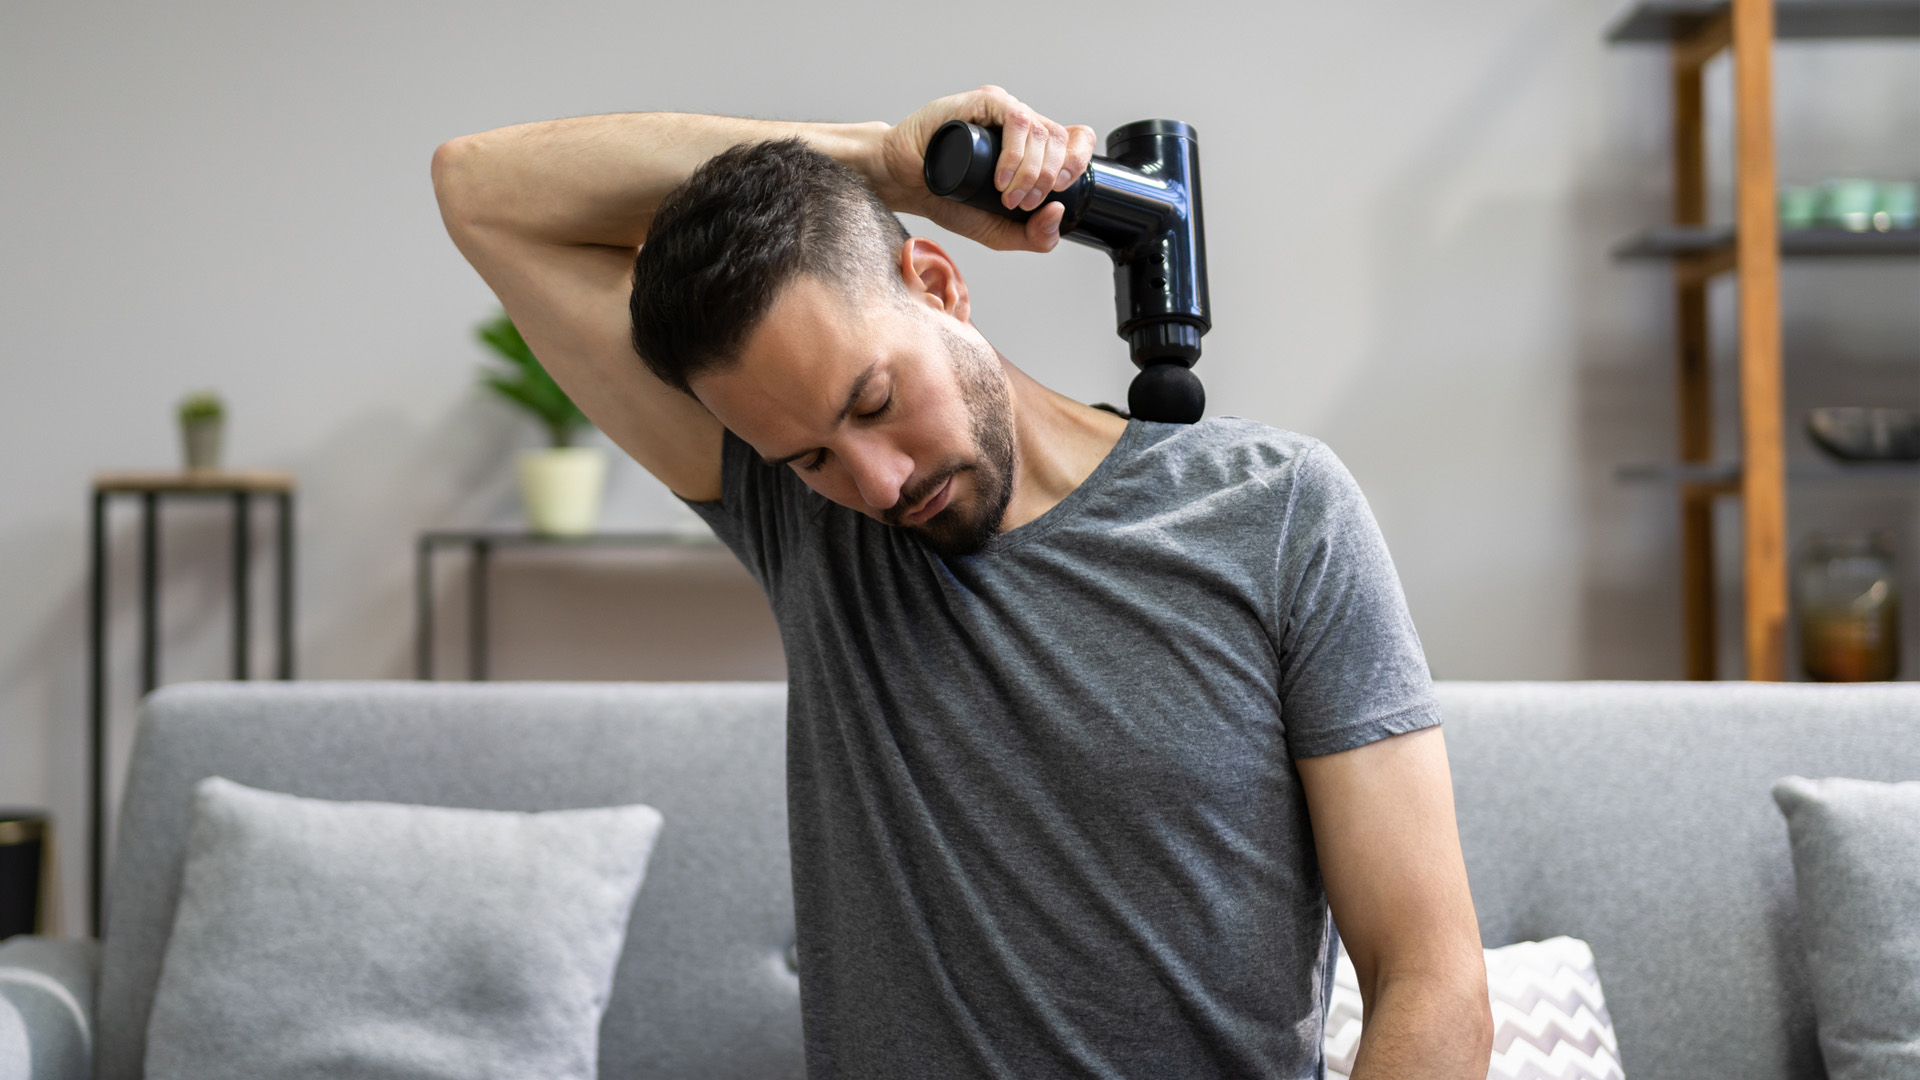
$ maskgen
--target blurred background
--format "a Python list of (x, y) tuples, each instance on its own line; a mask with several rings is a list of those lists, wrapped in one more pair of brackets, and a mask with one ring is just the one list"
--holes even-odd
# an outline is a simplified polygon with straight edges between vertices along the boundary
[[(297, 474), (299, 675), (326, 679), (412, 676), (414, 540), (423, 529), (519, 521), (511, 460), (540, 430), (475, 384), (487, 352), (472, 333), (496, 305), (442, 231), (428, 179), (429, 154), (447, 137), (524, 121), (609, 111), (680, 110), (787, 119), (897, 120), (930, 98), (994, 81), (1059, 121), (1108, 129), (1145, 116), (1185, 119), (1201, 134), (1214, 322), (1201, 366), (1213, 413), (1246, 416), (1326, 439), (1359, 478), (1390, 543), (1436, 677), (1451, 679), (1675, 678), (1681, 674), (1677, 501), (1670, 486), (1621, 484), (1617, 466), (1675, 457), (1673, 321), (1669, 270), (1609, 259), (1617, 240), (1669, 216), (1667, 52), (1603, 44), (1621, 0), (1046, 5), (1003, 13), (890, 3), (235, 3), (110, 4), (80, 1), (0, 7), (0, 316), (8, 420), (0, 433), (0, 803), (47, 806), (68, 829), (68, 901), (79, 900), (85, 775), (88, 483), (97, 469), (177, 466), (176, 402), (198, 389), (226, 399), (227, 462)], [(561, 559), (534, 552), (495, 567), (493, 675), (499, 678), (781, 678), (778, 642), (753, 585), (722, 554), (609, 552)], [(1788, 264), (1783, 277), (1789, 457), (1814, 457), (1798, 419), (1814, 405), (1920, 406), (1920, 261)], [(1920, 72), (1911, 43), (1782, 44), (1774, 54), (1781, 182), (1920, 173)], [(1132, 370), (1114, 327), (1106, 258), (1070, 244), (1051, 256), (992, 253), (910, 218), (909, 228), (953, 244), (988, 339), (1041, 380), (1084, 400), (1123, 401)], [(167, 509), (162, 593), (165, 681), (225, 677), (229, 647), (226, 509)], [(1816, 527), (1891, 530), (1900, 564), (1918, 567), (1912, 480), (1793, 488), (1789, 537)], [(135, 692), (134, 519), (117, 515), (110, 533), (113, 755), (124, 762)], [(685, 530), (691, 516), (630, 462), (615, 459), (602, 528)], [(1724, 54), (1708, 71), (1713, 221), (1731, 217), (1729, 90)], [(1738, 673), (1738, 515), (1730, 502), (1721, 516), (1724, 669)], [(1719, 283), (1713, 301), (1723, 457), (1732, 449), (1732, 283)], [(451, 557), (433, 601), (445, 625), (458, 627), (465, 598)], [(459, 632), (447, 632), (445, 664), (458, 667)]]

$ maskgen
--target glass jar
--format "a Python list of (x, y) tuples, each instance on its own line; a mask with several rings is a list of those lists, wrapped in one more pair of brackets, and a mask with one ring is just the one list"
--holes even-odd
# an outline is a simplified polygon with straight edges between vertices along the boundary
[(1891, 680), (1897, 676), (1899, 656), (1898, 584), (1894, 572), (1891, 535), (1884, 533), (1814, 533), (1804, 543), (1794, 574), (1802, 663), (1808, 677), (1816, 681), (1847, 682)]

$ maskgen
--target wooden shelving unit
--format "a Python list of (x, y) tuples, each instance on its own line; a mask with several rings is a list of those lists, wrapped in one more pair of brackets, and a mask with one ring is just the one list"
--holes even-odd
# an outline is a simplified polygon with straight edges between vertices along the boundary
[[(1781, 234), (1777, 220), (1771, 60), (1773, 40), (1920, 36), (1920, 3), (1915, 0), (1644, 0), (1619, 18), (1606, 37), (1613, 43), (1660, 42), (1669, 47), (1672, 103), (1672, 224), (1632, 237), (1615, 249), (1615, 257), (1668, 259), (1673, 266), (1678, 345), (1679, 461), (1661, 477), (1678, 484), (1682, 509), (1683, 608), (1687, 678), (1717, 678), (1713, 500), (1737, 496), (1741, 504), (1744, 591), (1743, 646), (1747, 679), (1780, 680), (1786, 678), (1787, 550), (1779, 274), (1781, 257), (1888, 255), (1920, 256), (1920, 234), (1847, 233), (1831, 229)], [(1712, 278), (1727, 271), (1737, 274), (1739, 462), (1714, 464), (1707, 290)], [(1731, 50), (1734, 112), (1735, 221), (1726, 227), (1708, 225), (1703, 68), (1723, 50)]]

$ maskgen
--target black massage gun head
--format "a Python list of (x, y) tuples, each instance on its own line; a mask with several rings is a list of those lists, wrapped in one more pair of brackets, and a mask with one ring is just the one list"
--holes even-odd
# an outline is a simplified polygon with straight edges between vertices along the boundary
[[(1141, 370), (1129, 391), (1129, 410), (1143, 419), (1183, 423), (1197, 422), (1204, 410), (1204, 390), (1190, 369), (1198, 359), (1210, 321), (1196, 134), (1188, 124), (1156, 118), (1125, 125), (1108, 135), (1108, 157), (1097, 157), (1077, 182), (1045, 200), (1064, 204), (1061, 237), (1107, 251), (1114, 262), (1117, 332), (1128, 341), (1133, 361)], [(943, 125), (928, 143), (924, 173), (931, 193), (1023, 222), (1032, 212), (1005, 209), (991, 179), (1001, 148), (999, 130), (955, 120)]]
[(1190, 368), (1177, 362), (1168, 361), (1151, 364), (1143, 368), (1130, 384), (1128, 396), (1128, 411), (1139, 418), (1161, 422), (1190, 424), (1196, 422), (1204, 415), (1205, 393), (1200, 381)]

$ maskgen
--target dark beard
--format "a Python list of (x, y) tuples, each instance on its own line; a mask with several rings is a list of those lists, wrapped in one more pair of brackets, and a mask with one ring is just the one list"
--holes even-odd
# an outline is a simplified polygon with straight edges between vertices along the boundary
[(1011, 404), (995, 353), (974, 345), (944, 327), (940, 330), (970, 415), (970, 433), (974, 442), (975, 462), (947, 467), (903, 496), (896, 505), (903, 508), (917, 507), (958, 474), (969, 471), (975, 479), (974, 497), (966, 506), (956, 501), (926, 522), (913, 527), (943, 559), (977, 554), (1000, 530), (1011, 499), (1016, 460)]

